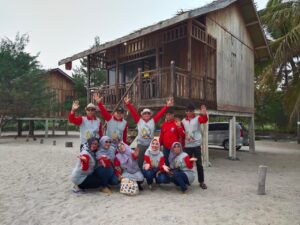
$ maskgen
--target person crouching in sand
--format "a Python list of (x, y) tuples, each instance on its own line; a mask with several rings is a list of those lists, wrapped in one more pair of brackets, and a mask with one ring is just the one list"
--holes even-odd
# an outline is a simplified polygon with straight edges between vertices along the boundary
[(171, 180), (176, 186), (179, 186), (183, 194), (187, 191), (187, 186), (192, 184), (195, 178), (195, 173), (193, 170), (193, 162), (197, 161), (197, 159), (195, 158), (190, 158), (188, 154), (184, 152), (181, 143), (177, 142), (174, 142), (171, 148), (170, 154), (169, 157), (170, 169), (171, 169), (169, 173)]
[(95, 153), (98, 149), (98, 146), (99, 142), (97, 138), (93, 137), (89, 139), (88, 138), (87, 144), (85, 149), (81, 151), (80, 155), (78, 156), (78, 160), (75, 167), (72, 172), (71, 179), (74, 184), (73, 191), (74, 193), (78, 193), (83, 192), (83, 189), (98, 188), (101, 186), (101, 181), (98, 177), (94, 175), (94, 170), (97, 162), (96, 161)]
[(152, 190), (152, 186), (153, 180), (154, 178), (157, 184), (165, 183), (169, 183), (169, 179), (165, 172), (169, 172), (169, 168), (165, 165), (165, 159), (163, 154), (160, 150), (160, 145), (158, 140), (157, 139), (153, 139), (150, 144), (150, 145), (146, 151), (144, 156), (143, 173), (145, 178), (146, 178), (149, 189)]
[(131, 149), (128, 145), (123, 142), (120, 142), (118, 146), (118, 151), (115, 158), (114, 163), (115, 173), (121, 182), (122, 178), (127, 178), (136, 181), (140, 190), (144, 190), (143, 189), (141, 185), (143, 183), (144, 177), (139, 167), (137, 162), (138, 156), (139, 153), (137, 147), (133, 152)]
[(101, 184), (102, 188), (100, 190), (101, 192), (108, 193), (112, 193), (111, 189), (107, 186), (110, 185), (116, 185), (119, 183), (114, 171), (113, 165), (115, 157), (115, 149), (112, 145), (112, 140), (111, 138), (107, 136), (103, 136), (100, 140), (100, 144), (99, 149), (96, 153), (96, 158), (98, 162), (98, 166), (95, 170), (95, 175), (101, 180)]

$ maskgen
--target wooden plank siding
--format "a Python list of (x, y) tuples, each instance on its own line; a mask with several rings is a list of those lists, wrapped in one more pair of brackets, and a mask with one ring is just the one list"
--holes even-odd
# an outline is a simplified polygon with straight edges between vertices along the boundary
[[(68, 100), (72, 100), (74, 97), (74, 82), (62, 75), (56, 70), (52, 71), (49, 71), (46, 78), (47, 80), (47, 84), (48, 90), (54, 93), (55, 95), (54, 100), (55, 101), (49, 104), (58, 104), (62, 105), (63, 104)], [(49, 112), (48, 118), (49, 117), (66, 117), (68, 113), (69, 112), (60, 107), (59, 111), (55, 112), (53, 111)]]
[(209, 14), (206, 17), (207, 32), (216, 38), (217, 42), (217, 62), (216, 66), (217, 74), (216, 78), (217, 94), (217, 109), (226, 111), (253, 112), (254, 108), (254, 58), (253, 45), (241, 14), (236, 4), (232, 4), (226, 8)]

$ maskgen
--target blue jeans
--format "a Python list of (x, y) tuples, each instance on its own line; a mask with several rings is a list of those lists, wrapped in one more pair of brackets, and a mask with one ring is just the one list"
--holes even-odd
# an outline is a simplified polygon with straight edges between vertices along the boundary
[(116, 185), (119, 182), (115, 174), (114, 173), (113, 167), (109, 167), (107, 168), (100, 166), (102, 167), (97, 167), (94, 172), (97, 177), (101, 180), (101, 186), (106, 187), (108, 186), (108, 184), (112, 185)]
[(164, 183), (168, 183), (170, 182), (169, 177), (164, 173), (160, 173), (157, 178), (156, 175), (157, 171), (158, 173), (158, 169), (151, 169), (147, 170), (143, 170), (144, 177), (146, 178), (148, 186), (149, 184), (150, 186), (153, 182), (153, 179), (155, 179), (156, 183), (159, 184)]
[(163, 149), (163, 154), (165, 159), (165, 163), (168, 167), (169, 165), (169, 160), (168, 160), (170, 152), (170, 149), (169, 149), (165, 147)]
[(178, 170), (172, 172), (175, 174), (171, 177), (171, 181), (177, 186), (179, 186), (182, 192), (186, 191), (187, 189), (187, 185), (190, 185), (188, 179), (187, 175), (184, 172), (180, 171), (176, 171)]

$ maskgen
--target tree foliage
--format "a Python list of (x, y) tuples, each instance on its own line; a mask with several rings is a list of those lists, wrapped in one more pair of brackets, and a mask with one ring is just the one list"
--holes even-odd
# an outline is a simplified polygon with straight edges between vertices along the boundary
[[(87, 58), (84, 58), (80, 60), (80, 66), (74, 69), (72, 76), (74, 78), (75, 84), (75, 95), (76, 97), (79, 101), (81, 106), (84, 106), (87, 105), (87, 89), (88, 83), (87, 85), (88, 79), (88, 63)], [(90, 70), (90, 86), (93, 87), (102, 85), (105, 81), (106, 79), (105, 75), (105, 71), (99, 68), (95, 68), (91, 67)], [(100, 39), (97, 35), (97, 37), (95, 37), (94, 43), (92, 47), (100, 45)], [(81, 111), (84, 109), (81, 107)]]
[(0, 44), (0, 123), (0, 127), (2, 127), (8, 119), (20, 117), (28, 117), (39, 116), (48, 111), (48, 104), (52, 94), (46, 91), (46, 82), (42, 75), (43, 72), (37, 59), (38, 56), (33, 56), (25, 51), (26, 46), (29, 42), (29, 38), (27, 34), (21, 35), (17, 34), (14, 41), (7, 38), (1, 39)]
[[(299, 61), (300, 53), (300, 0), (290, 0), (286, 1), (280, 0), (269, 0), (265, 9), (261, 10), (259, 13), (261, 19), (264, 27), (270, 36), (270, 47), (274, 57), (273, 61), (263, 65), (262, 64), (256, 65), (258, 69), (256, 84), (257, 87), (256, 100), (259, 101), (259, 97), (264, 96), (268, 96), (281, 101), (283, 105), (283, 113), (288, 113), (291, 122), (300, 108), (300, 65)], [(264, 101), (264, 97), (258, 104), (259, 105)], [(277, 98), (279, 94), (281, 97)]]

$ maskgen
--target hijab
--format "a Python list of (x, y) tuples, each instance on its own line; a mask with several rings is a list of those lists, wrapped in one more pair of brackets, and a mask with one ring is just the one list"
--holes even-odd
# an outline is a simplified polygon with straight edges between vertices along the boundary
[[(176, 157), (182, 153), (183, 151), (183, 150), (182, 146), (180, 142), (174, 142), (172, 145), (172, 146), (170, 150), (169, 159), (168, 157), (170, 167), (173, 168), (175, 167), (174, 162)], [(179, 145), (180, 147), (180, 151), (177, 155), (174, 151), (174, 147), (175, 145)]]

